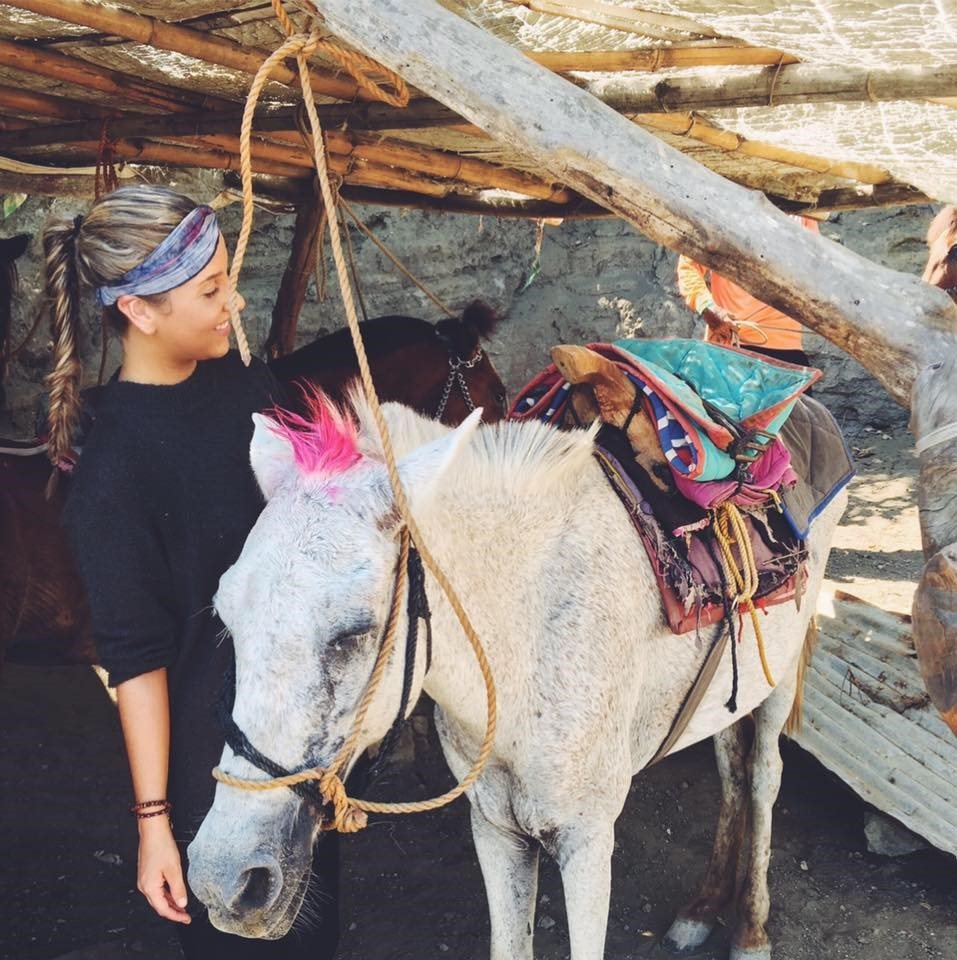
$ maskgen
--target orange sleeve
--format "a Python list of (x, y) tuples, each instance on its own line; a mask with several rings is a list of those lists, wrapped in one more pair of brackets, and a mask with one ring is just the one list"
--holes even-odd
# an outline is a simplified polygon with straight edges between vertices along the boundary
[(678, 289), (687, 306), (698, 314), (715, 304), (705, 278), (708, 268), (682, 255), (678, 259), (677, 270), (677, 279)]

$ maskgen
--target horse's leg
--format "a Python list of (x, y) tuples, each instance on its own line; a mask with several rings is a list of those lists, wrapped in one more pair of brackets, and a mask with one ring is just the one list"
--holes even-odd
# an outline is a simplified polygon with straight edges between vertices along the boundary
[(569, 932), (571, 960), (602, 960), (607, 929), (611, 881), (611, 858), (614, 846), (614, 821), (610, 820), (606, 823), (596, 822), (570, 830), (562, 830), (555, 845), (554, 854), (560, 868), (563, 884)]
[(743, 723), (739, 721), (715, 735), (714, 744), (722, 791), (720, 808), (712, 852), (704, 880), (696, 897), (680, 911), (664, 938), (664, 947), (677, 954), (688, 952), (700, 946), (711, 933), (718, 913), (734, 896), (738, 858), (744, 831), (748, 803), (747, 782), (747, 738)]
[(473, 803), (471, 810), (473, 839), (486, 886), (491, 926), (491, 960), (533, 960), (532, 938), (538, 878), (539, 847), (536, 842), (505, 831), (490, 823)]
[(737, 922), (732, 941), (730, 960), (770, 960), (771, 948), (765, 929), (770, 903), (767, 878), (771, 847), (772, 809), (779, 790), (783, 765), (779, 748), (779, 737), (790, 712), (796, 690), (796, 671), (792, 671), (789, 677), (781, 682), (754, 713), (755, 731), (750, 767), (751, 795), (750, 840), (745, 853), (747, 857), (737, 912)]

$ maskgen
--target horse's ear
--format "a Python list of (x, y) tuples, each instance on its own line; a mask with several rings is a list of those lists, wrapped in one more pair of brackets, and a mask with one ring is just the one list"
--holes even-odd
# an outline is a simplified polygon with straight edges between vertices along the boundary
[(399, 476), (414, 512), (432, 496), (438, 483), (459, 452), (472, 436), (481, 419), (482, 408), (476, 408), (458, 427), (436, 439), (417, 448), (402, 458), (398, 465)]
[(288, 439), (276, 430), (276, 422), (258, 413), (253, 413), (254, 431), (250, 446), (250, 461), (255, 476), (265, 498), (269, 500), (288, 475), (296, 469), (292, 446)]
[(21, 234), (8, 238), (0, 238), (0, 260), (11, 263), (23, 255), (27, 248), (29, 241), (29, 236), (25, 234)]

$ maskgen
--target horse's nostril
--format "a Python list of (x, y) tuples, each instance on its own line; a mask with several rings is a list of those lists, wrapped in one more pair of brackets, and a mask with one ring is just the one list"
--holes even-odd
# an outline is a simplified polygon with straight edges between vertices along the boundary
[(267, 911), (275, 902), (281, 889), (281, 875), (277, 864), (251, 867), (242, 872), (238, 879), (235, 896), (230, 906), (235, 912), (243, 914)]

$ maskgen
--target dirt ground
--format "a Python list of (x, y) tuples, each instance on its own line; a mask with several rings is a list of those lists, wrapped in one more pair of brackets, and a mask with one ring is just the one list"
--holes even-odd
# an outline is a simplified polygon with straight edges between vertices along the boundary
[[(168, 925), (152, 916), (135, 890), (135, 831), (126, 812), (128, 781), (113, 707), (92, 670), (7, 667), (0, 683), (0, 774), (0, 904), (0, 958), (11, 960), (127, 960), (138, 957), (171, 960), (179, 955)], [(769, 927), (777, 960), (908, 960), (957, 958), (957, 861), (932, 849), (893, 859), (867, 853), (862, 826), (867, 806), (798, 747), (785, 743), (785, 776), (777, 805), (770, 877), (772, 909)], [(447, 957), (479, 960), (487, 956), (488, 930), (484, 891), (469, 835), (466, 803), (462, 801), (436, 814), (383, 820), (344, 842), (341, 960), (406, 960)], [(630, 799), (619, 823), (606, 957), (615, 960), (660, 955), (655, 941), (693, 889), (706, 862), (719, 795), (710, 744), (699, 744), (635, 778)], [(863, 431), (849, 438), (860, 458), (851, 505), (834, 548), (830, 584), (905, 613), (921, 563), (913, 490), (914, 464), (907, 437)], [(414, 760), (396, 768), (378, 792), (394, 798), (418, 798), (444, 789), (449, 780), (436, 744), (421, 736), (415, 741)], [(537, 957), (548, 960), (567, 957), (567, 932), (557, 869), (543, 861), (536, 934)], [(716, 960), (727, 955), (723, 936), (698, 955)]]

